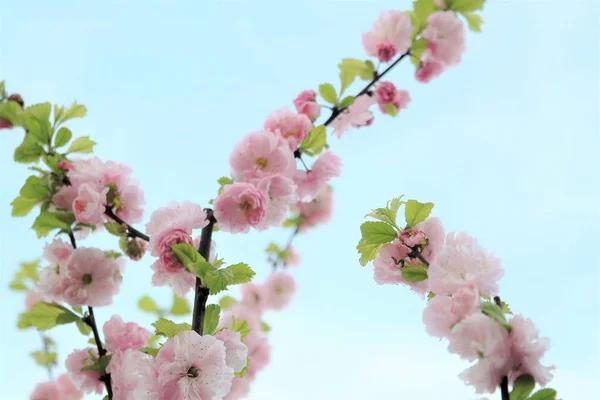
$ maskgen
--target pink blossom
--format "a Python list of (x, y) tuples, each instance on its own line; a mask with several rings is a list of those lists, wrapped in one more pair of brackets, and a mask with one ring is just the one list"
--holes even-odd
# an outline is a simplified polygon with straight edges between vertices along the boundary
[(254, 307), (243, 301), (234, 304), (228, 312), (223, 314), (219, 323), (219, 328), (232, 328), (233, 319), (244, 321), (247, 321), (250, 331), (260, 331), (261, 321), (262, 309)]
[(82, 247), (74, 250), (67, 261), (65, 267), (66, 271), (65, 280), (65, 284), (66, 288), (64, 294), (65, 301), (74, 307), (86, 305), (96, 307), (109, 305), (113, 302), (113, 297), (119, 290), (122, 279), (121, 274), (121, 267), (115, 259), (106, 256), (104, 252), (95, 248), (86, 248)]
[(428, 275), (432, 291), (438, 295), (451, 295), (466, 283), (473, 281), (482, 296), (494, 296), (499, 292), (498, 281), (504, 274), (500, 260), (489, 253), (477, 244), (474, 239), (465, 234), (454, 237), (454, 233), (448, 233), (446, 246), (430, 265)]
[(227, 329), (223, 329), (216, 333), (215, 337), (224, 343), (226, 350), (226, 365), (232, 368), (235, 372), (239, 372), (246, 366), (248, 357), (248, 348), (241, 340), (240, 332), (235, 332)]
[(302, 114), (297, 114), (286, 108), (282, 108), (270, 114), (264, 124), (264, 129), (284, 139), (289, 144), (289, 149), (293, 152), (299, 148), (301, 142), (305, 139), (312, 128), (312, 123), (308, 116)]
[(397, 111), (406, 108), (411, 99), (409, 93), (404, 90), (398, 90), (395, 85), (391, 82), (381, 82), (377, 87), (375, 91), (375, 96), (380, 109), (384, 113), (388, 113), (385, 109), (385, 105), (391, 104), (395, 106)]
[(448, 351), (456, 353), (464, 359), (478, 362), (474, 365), (459, 375), (466, 383), (475, 387), (477, 395), (484, 392), (494, 393), (502, 377), (508, 372), (509, 352), (508, 331), (498, 323), (482, 313), (473, 313), (454, 326), (449, 341)]
[(406, 13), (393, 10), (389, 10), (381, 13), (373, 25), (370, 31), (362, 34), (362, 43), (368, 55), (379, 58), (383, 62), (389, 62), (395, 55), (407, 52), (411, 45), (411, 36), (413, 29), (410, 17)]
[(270, 275), (267, 279), (264, 285), (265, 303), (268, 308), (277, 310), (281, 310), (287, 307), (292, 297), (296, 290), (296, 285), (292, 276), (285, 273), (278, 272)]
[(390, 243), (383, 246), (373, 262), (374, 270), (374, 281), (379, 284), (402, 284), (408, 286), (417, 293), (424, 294), (428, 289), (428, 285), (427, 280), (418, 282), (408, 282), (402, 275), (401, 262), (407, 258), (411, 250), (398, 239)]
[(243, 304), (250, 308), (254, 309), (258, 312), (263, 312), (267, 305), (266, 300), (266, 295), (264, 286), (259, 284), (251, 283), (246, 283), (240, 287), (242, 299)]
[(365, 94), (356, 98), (353, 104), (346, 109), (343, 110), (333, 121), (330, 125), (334, 130), (334, 134), (340, 138), (349, 128), (359, 128), (363, 126), (367, 126), (371, 124), (374, 117), (371, 111), (368, 108), (377, 102), (376, 97)]
[(70, 161), (66, 160), (61, 160), (57, 162), (57, 164), (58, 168), (64, 170), (62, 171), (67, 171), (73, 168), (73, 164)]
[(202, 229), (209, 223), (206, 219), (206, 213), (200, 205), (187, 201), (182, 202), (171, 202), (166, 207), (162, 207), (153, 212), (148, 223), (146, 225), (146, 232), (152, 236), (171, 229), (182, 229), (191, 235), (193, 229)]
[(265, 216), (257, 227), (260, 230), (275, 226), (281, 225), (286, 218), (290, 209), (290, 205), (294, 203), (297, 198), (296, 193), (297, 187), (293, 180), (279, 174), (275, 174), (252, 182), (256, 187), (267, 195), (268, 199), (268, 206)]
[(113, 353), (109, 364), (106, 370), (111, 374), (111, 380), (113, 392), (113, 400), (134, 400), (147, 397), (141, 397), (139, 392), (135, 392), (139, 385), (140, 381), (145, 378), (153, 376), (152, 365), (153, 359), (149, 356), (139, 351), (131, 349), (124, 352), (118, 351)]
[(439, 253), (444, 248), (445, 242), (445, 233), (443, 225), (441, 221), (438, 217), (429, 217), (424, 221), (416, 225), (414, 228), (424, 233), (427, 238), (427, 243), (421, 250), (421, 254), (429, 263), (433, 262)]
[(7, 120), (1, 119), (0, 120), (0, 129), (11, 129), (14, 127), (12, 123)]
[(320, 115), (321, 113), (321, 107), (316, 101), (317, 97), (317, 93), (312, 90), (305, 90), (300, 93), (293, 102), (298, 113), (306, 115), (313, 123)]
[(53, 206), (57, 209), (66, 210), (71, 210), (72, 208), (73, 202), (77, 196), (77, 191), (75, 187), (66, 185), (62, 185), (58, 191), (52, 196), (52, 202)]
[(44, 382), (37, 384), (32, 393), (29, 400), (61, 400), (56, 383), (52, 381)]
[(83, 349), (81, 350), (76, 350), (67, 357), (65, 364), (70, 377), (77, 388), (78, 389), (85, 393), (93, 393), (102, 394), (105, 388), (104, 384), (100, 379), (100, 373), (96, 371), (81, 371), (81, 368), (94, 364), (89, 358), (89, 351), (97, 358), (98, 356), (96, 349)]
[(50, 263), (55, 264), (60, 264), (66, 261), (71, 254), (73, 250), (72, 245), (60, 239), (55, 239), (45, 246), (43, 255)]
[(158, 372), (158, 376), (144, 376), (141, 380), (155, 380), (160, 386), (161, 394), (155, 399), (182, 399), (191, 400), (220, 399), (229, 392), (234, 375), (233, 369), (226, 365), (226, 348), (222, 341), (218, 340), (213, 336), (201, 336), (194, 331), (184, 331), (167, 341), (159, 351), (154, 361), (154, 369)]
[(104, 215), (106, 199), (109, 189), (105, 187), (101, 191), (97, 191), (91, 184), (81, 184), (77, 190), (77, 195), (72, 205), (73, 211), (78, 222), (93, 225), (98, 225), (102, 224)]
[(268, 204), (268, 199), (265, 192), (257, 188), (253, 184), (242, 182), (225, 186), (223, 191), (214, 201), (214, 215), (218, 222), (219, 228), (223, 231), (233, 233), (246, 233), (253, 227), (260, 230), (260, 225), (267, 214)]
[(57, 264), (48, 266), (42, 269), (39, 274), (38, 280), (36, 284), (36, 291), (43, 301), (52, 302), (58, 302), (63, 301), (63, 296), (66, 289), (65, 270)]
[(243, 399), (249, 392), (251, 380), (246, 374), (244, 377), (238, 378), (234, 378), (232, 382), (232, 386), (230, 392), (222, 400), (236, 400)]
[(474, 284), (469, 284), (457, 291), (454, 297), (444, 296), (436, 296), (428, 302), (423, 314), (423, 320), (425, 324), (426, 331), (429, 335), (444, 338), (449, 337), (453, 326), (469, 315), (479, 310), (480, 300), (479, 294)]
[(53, 381), (45, 382), (38, 384), (31, 395), (30, 400), (81, 400), (83, 397), (83, 393), (77, 389), (73, 383), (65, 373)]
[(25, 298), (25, 307), (29, 312), (33, 306), (35, 304), (41, 301), (41, 300), (38, 294), (34, 291), (28, 291)]
[(133, 322), (129, 322), (125, 323), (120, 316), (114, 315), (103, 325), (103, 330), (105, 338), (105, 347), (107, 351), (112, 352), (120, 351), (123, 352), (130, 349), (137, 350), (145, 346), (151, 335), (149, 331)]
[(555, 368), (551, 367), (546, 367), (541, 364), (541, 360), (548, 349), (551, 341), (545, 337), (540, 338), (538, 329), (531, 319), (525, 318), (521, 315), (516, 315), (509, 321), (512, 328), (509, 337), (511, 349), (511, 360), (513, 367), (509, 376), (513, 380), (521, 375), (526, 374), (532, 375), (537, 384), (546, 385), (553, 377), (551, 371)]
[(127, 244), (125, 247), (125, 255), (134, 261), (139, 261), (144, 255), (148, 248), (148, 244), (146, 241), (136, 237), (136, 238), (127, 238)]
[(462, 54), (465, 49), (465, 29), (463, 23), (456, 13), (452, 11), (440, 11), (430, 15), (427, 20), (427, 26), (420, 35), (427, 40), (427, 50), (433, 59), (445, 65), (450, 66), (458, 64), (461, 60)]
[(421, 231), (417, 229), (411, 228), (407, 228), (402, 231), (399, 236), (400, 241), (405, 245), (410, 248), (423, 244), (426, 239), (426, 235)]
[(446, 68), (444, 64), (433, 59), (430, 55), (426, 50), (423, 54), (421, 58), (421, 63), (419, 67), (415, 73), (416, 80), (422, 83), (427, 83), (441, 74)]
[(230, 155), (229, 162), (231, 169), (231, 175), (234, 181), (241, 182), (274, 174), (280, 174), (286, 177), (292, 178), (296, 168), (296, 162), (293, 153), (286, 140), (269, 132), (263, 131), (257, 131), (248, 134), (239, 142), (236, 145)]
[(298, 212), (302, 219), (298, 227), (299, 231), (304, 231), (319, 224), (327, 223), (331, 218), (333, 211), (333, 199), (332, 190), (330, 187), (326, 187), (313, 201), (306, 203), (299, 202), (296, 205)]
[(271, 349), (267, 338), (259, 334), (259, 331), (255, 330), (251, 330), (249, 334), (245, 337), (244, 342), (248, 348), (248, 355), (249, 361), (246, 375), (251, 379), (256, 376), (256, 374), (266, 366), (270, 362)]
[(341, 176), (342, 160), (336, 155), (328, 150), (319, 155), (309, 172), (302, 170), (296, 171), (295, 181), (298, 186), (297, 190), (300, 202), (308, 202), (314, 200), (320, 192), (325, 189), (330, 179)]

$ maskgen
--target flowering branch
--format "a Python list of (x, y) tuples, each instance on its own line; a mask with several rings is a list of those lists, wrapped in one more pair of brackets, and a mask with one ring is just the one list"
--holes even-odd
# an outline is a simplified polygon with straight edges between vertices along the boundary
[[(49, 342), (49, 338), (41, 332), (39, 332), (41, 340), (42, 340), (44, 354), (49, 354), (50, 352), (49, 345), (48, 340)], [(52, 365), (54, 365), (49, 363), (45, 365), (47, 370), (49, 380), (53, 380)]]
[[(503, 376), (500, 383), (501, 395), (501, 399), (504, 400), (510, 400), (510, 397), (508, 383), (508, 378), (507, 376)], [(502, 303), (502, 302), (499, 296), (496, 296), (493, 298), (496, 305), (501, 309), (503, 308)]]
[[(209, 289), (203, 285), (200, 278), (196, 277), (194, 301), (192, 320), (192, 329), (200, 335), (203, 334), (204, 323), (206, 307), (206, 303), (209, 295)], [(216, 219), (214, 218), (212, 209), (205, 209), (208, 221), (208, 225), (202, 229), (198, 251), (205, 260), (208, 260), (210, 255), (210, 247), (212, 239), (212, 233)]]
[(144, 233), (139, 231), (124, 221), (114, 213), (111, 207), (106, 206), (105, 215), (107, 216), (116, 222), (127, 227), (128, 233), (129, 236), (135, 238), (139, 238), (147, 242), (150, 242), (150, 237)]

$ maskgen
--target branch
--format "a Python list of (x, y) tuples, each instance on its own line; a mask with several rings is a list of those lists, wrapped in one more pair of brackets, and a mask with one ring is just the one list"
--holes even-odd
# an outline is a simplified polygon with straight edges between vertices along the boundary
[(128, 234), (130, 237), (139, 238), (147, 242), (150, 242), (150, 237), (144, 233), (139, 231), (124, 221), (113, 212), (112, 208), (107, 206), (105, 209), (105, 215), (107, 216), (116, 222), (122, 225), (126, 225), (128, 230)]
[[(287, 243), (285, 247), (284, 246), (284, 251), (288, 251), (291, 246), (294, 239), (297, 235), (299, 232), (299, 228), (298, 225), (289, 238)], [(278, 257), (271, 261), (271, 264), (273, 268), (273, 270), (276, 270), (279, 264), (279, 263), (284, 261), (281, 257), (277, 256)]]
[[(194, 303), (192, 318), (192, 329), (200, 335), (203, 334), (204, 321), (206, 308), (206, 304), (209, 294), (209, 289), (203, 286), (200, 278), (196, 277)], [(199, 247), (198, 251), (207, 262), (209, 259), (213, 228), (216, 221), (214, 217), (212, 209), (205, 209), (207, 215), (208, 225), (202, 229)]]
[[(105, 356), (107, 352), (103, 347), (102, 343), (97, 326), (94, 315), (93, 307), (88, 306), (88, 314), (82, 319), (92, 330), (98, 351), (99, 357)], [(112, 387), (111, 376), (109, 373), (105, 373), (98, 378), (104, 383), (106, 387), (109, 400), (112, 400), (113, 396)], [(77, 247), (74, 235), (72, 231), (68, 231), (68, 235), (71, 243), (74, 249), (78, 248)]]
[[(39, 332), (40, 337), (42, 340), (43, 346), (43, 350), (44, 354), (49, 354), (49, 347), (48, 342), (49, 338), (40, 331)], [(49, 380), (51, 381), (53, 380), (52, 365), (53, 364), (47, 364), (46, 367), (48, 375)]]
[[(503, 376), (500, 383), (501, 395), (501, 399), (504, 400), (510, 400), (510, 397), (508, 385), (508, 376)], [(499, 296), (495, 296), (494, 301), (498, 307), (502, 308), (502, 304), (501, 300)]]

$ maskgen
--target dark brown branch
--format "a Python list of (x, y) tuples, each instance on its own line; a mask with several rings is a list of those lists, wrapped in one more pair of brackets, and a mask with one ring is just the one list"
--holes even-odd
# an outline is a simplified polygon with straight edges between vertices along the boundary
[(113, 212), (112, 208), (107, 206), (105, 209), (105, 215), (107, 216), (116, 222), (127, 227), (129, 237), (139, 238), (149, 243), (150, 237), (144, 233), (134, 228), (130, 225), (124, 221)]
[[(209, 290), (202, 285), (201, 279), (197, 277), (196, 280), (193, 312), (192, 317), (192, 329), (202, 336), (203, 332), (204, 322), (206, 308), (206, 304), (209, 294)], [(212, 209), (205, 209), (207, 215), (208, 225), (202, 229), (198, 251), (208, 262), (210, 255), (210, 249), (213, 229), (216, 222)]]
[[(510, 400), (510, 397), (508, 383), (508, 376), (503, 376), (500, 383), (501, 395), (501, 399), (504, 400)], [(499, 307), (502, 308), (502, 302), (499, 296), (495, 296), (494, 299), (495, 304)]]

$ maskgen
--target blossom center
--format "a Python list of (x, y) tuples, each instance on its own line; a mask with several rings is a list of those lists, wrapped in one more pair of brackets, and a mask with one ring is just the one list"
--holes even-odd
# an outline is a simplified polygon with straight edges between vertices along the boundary
[(281, 135), (285, 138), (291, 137), (295, 137), (296, 135), (296, 133), (292, 131), (284, 133)]
[(188, 377), (193, 378), (197, 378), (199, 375), (199, 369), (192, 365), (193, 366), (190, 366), (186, 374)]
[(255, 163), (258, 169), (262, 169), (266, 168), (268, 164), (268, 160), (264, 157), (260, 157), (258, 158), (257, 158)]
[(82, 277), (82, 283), (86, 285), (88, 285), (92, 283), (92, 275), (90, 274), (84, 274)]
[(252, 206), (250, 202), (249, 201), (245, 201), (241, 203), (240, 206), (239, 206), (242, 211), (247, 212), (251, 210), (252, 208)]

